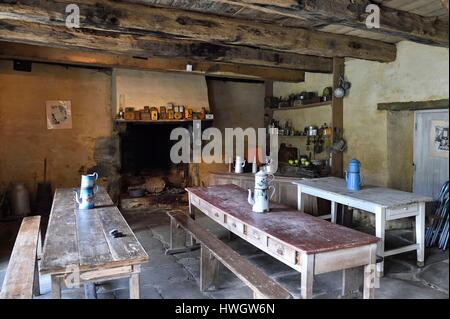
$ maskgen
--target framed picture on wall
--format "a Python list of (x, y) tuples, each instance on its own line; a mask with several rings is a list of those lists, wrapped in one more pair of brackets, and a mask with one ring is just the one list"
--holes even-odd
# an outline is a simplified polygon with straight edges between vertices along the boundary
[(50, 129), (72, 129), (72, 118), (71, 105), (71, 101), (47, 101), (46, 106), (47, 128)]
[(431, 132), (430, 136), (432, 140), (430, 142), (431, 148), (431, 155), (434, 157), (442, 157), (449, 158), (449, 138), (448, 134), (449, 128), (449, 121), (432, 121), (431, 126)]

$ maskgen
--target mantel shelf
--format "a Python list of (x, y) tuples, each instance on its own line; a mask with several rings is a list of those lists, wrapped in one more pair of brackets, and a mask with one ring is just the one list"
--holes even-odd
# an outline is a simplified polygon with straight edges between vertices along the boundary
[[(129, 124), (127, 123), (134, 124), (178, 124), (189, 123), (193, 123), (194, 120), (190, 120), (185, 119), (179, 120), (131, 120), (115, 119), (114, 121), (117, 123), (122, 123)], [(207, 122), (211, 122), (214, 120), (209, 120), (205, 119), (203, 120), (195, 120), (196, 121)]]
[(332, 103), (331, 99), (330, 101), (328, 101), (316, 103), (307, 104), (299, 106), (293, 107), (275, 108), (266, 108), (266, 110), (271, 111), (279, 111), (292, 110), (310, 108), (323, 106), (330, 105), (330, 107)]

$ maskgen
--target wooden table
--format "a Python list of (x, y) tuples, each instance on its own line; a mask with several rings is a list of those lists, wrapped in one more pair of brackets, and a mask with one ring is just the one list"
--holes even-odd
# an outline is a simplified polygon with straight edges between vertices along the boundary
[(247, 192), (238, 186), (232, 185), (223, 185), (203, 188), (188, 188), (191, 217), (194, 217), (193, 205), (212, 219), (243, 239), (301, 273), (301, 296), (306, 299), (312, 297), (313, 280), (314, 275), (365, 266), (364, 282), (364, 298), (374, 298), (374, 287), (377, 238), (342, 226), (331, 223), (280, 204), (271, 204), (271, 211), (266, 214), (253, 213), (251, 206), (247, 201)]
[[(336, 223), (337, 209), (337, 204), (348, 206), (375, 214), (375, 220), (376, 236), (381, 239), (378, 245), (377, 255), (385, 257), (415, 250), (417, 251), (417, 262), (419, 266), (424, 266), (425, 244), (425, 203), (433, 199), (411, 193), (381, 187), (365, 186), (358, 192), (347, 192), (345, 180), (333, 177), (304, 180), (295, 182), (298, 188), (298, 209), (302, 211), (303, 205), (302, 195), (307, 194), (331, 201), (331, 216), (332, 222)], [(400, 219), (409, 217), (415, 217), (416, 223), (416, 243), (414, 244), (387, 251), (385, 249), (385, 227), (387, 221)], [(384, 262), (377, 263), (377, 272), (379, 276), (383, 276), (384, 268)]]
[[(96, 208), (89, 210), (78, 210), (74, 198), (73, 189), (57, 189), (55, 194), (46, 235), (40, 267), (40, 274), (51, 274), (52, 290), (52, 298), (61, 298), (61, 285), (72, 289), (82, 284), (92, 287), (94, 282), (98, 282), (123, 278), (129, 278), (130, 290), (130, 298), (137, 299), (140, 295), (139, 282), (140, 266), (148, 261), (148, 256), (123, 217), (103, 187), (96, 195)], [(115, 229), (124, 234), (124, 237), (114, 238), (110, 235), (110, 231)]]

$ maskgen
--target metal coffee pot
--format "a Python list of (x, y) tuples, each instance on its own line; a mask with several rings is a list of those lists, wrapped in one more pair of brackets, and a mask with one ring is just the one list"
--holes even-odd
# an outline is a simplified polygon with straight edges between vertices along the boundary
[[(260, 213), (264, 213), (270, 210), (269, 206), (269, 202), (275, 193), (275, 187), (269, 183), (271, 182), (269, 175), (262, 170), (255, 174), (255, 184), (254, 195), (251, 189), (248, 190), (249, 193), (248, 198), (248, 203), (253, 206), (252, 208), (253, 212)], [(271, 193), (269, 196), (269, 191)]]
[(79, 190), (74, 190), (74, 198), (77, 204), (79, 209), (93, 209), (95, 205), (95, 194), (98, 190), (98, 185), (92, 188), (82, 188), (78, 191)]

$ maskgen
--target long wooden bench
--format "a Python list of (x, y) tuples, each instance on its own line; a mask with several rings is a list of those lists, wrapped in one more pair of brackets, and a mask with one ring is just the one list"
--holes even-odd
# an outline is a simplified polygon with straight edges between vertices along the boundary
[(25, 217), (22, 222), (14, 246), (7, 269), (0, 294), (0, 299), (32, 299), (33, 295), (39, 295), (39, 277), (37, 261), (38, 248), (40, 244), (40, 216), (34, 216), (32, 217)]
[(171, 227), (188, 233), (197, 240), (201, 244), (200, 287), (202, 291), (205, 291), (215, 284), (218, 277), (219, 262), (231, 271), (253, 291), (255, 299), (290, 299), (291, 296), (287, 290), (282, 287), (263, 272), (245, 259), (223, 242), (210, 233), (199, 226), (200, 225), (183, 212), (179, 211), (167, 212), (171, 219)]

